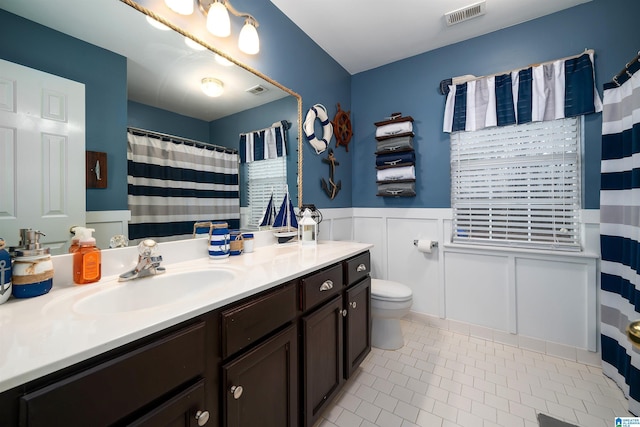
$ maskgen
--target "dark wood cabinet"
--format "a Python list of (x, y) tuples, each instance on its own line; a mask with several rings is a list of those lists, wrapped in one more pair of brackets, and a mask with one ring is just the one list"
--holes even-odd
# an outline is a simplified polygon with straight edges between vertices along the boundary
[(265, 427), (296, 427), (298, 418), (298, 390), (297, 337), (295, 325), (291, 325), (251, 350), (233, 359), (222, 367), (222, 401), (224, 425), (230, 427), (260, 426)]
[(312, 426), (370, 350), (371, 337), (369, 252), (363, 253), (205, 314), (12, 389), (0, 393), (0, 423), (6, 427), (93, 426), (194, 427), (204, 425), (208, 427), (281, 427)]
[(205, 409), (205, 384), (204, 380), (199, 380), (196, 384), (179, 393), (147, 414), (133, 422), (127, 424), (127, 427), (154, 427), (158, 426), (169, 427), (194, 427), (207, 425), (211, 417), (211, 413)]
[(303, 409), (304, 426), (312, 426), (324, 408), (329, 403), (339, 390), (344, 380), (343, 369), (343, 310), (342, 295), (340, 294), (316, 310), (302, 317), (303, 369), (304, 399)]
[(298, 396), (298, 344), (296, 319), (298, 314), (297, 281), (293, 281), (277, 288), (249, 298), (221, 311), (221, 343), (223, 358), (221, 394), (222, 398), (222, 422), (224, 427), (237, 427), (254, 426), (277, 427), (297, 426), (299, 401)]
[(52, 425), (52, 419), (58, 425), (70, 427), (125, 425), (164, 426), (175, 425), (192, 426), (189, 415), (198, 411), (212, 413), (217, 416), (217, 406), (208, 408), (204, 390), (207, 352), (206, 321), (198, 321), (117, 356), (100, 362), (91, 367), (26, 393), (19, 398), (20, 427), (43, 427)]
[(366, 277), (358, 283), (350, 287), (345, 291), (344, 308), (346, 315), (344, 318), (345, 351), (344, 374), (347, 379), (351, 376), (371, 350), (371, 279)]

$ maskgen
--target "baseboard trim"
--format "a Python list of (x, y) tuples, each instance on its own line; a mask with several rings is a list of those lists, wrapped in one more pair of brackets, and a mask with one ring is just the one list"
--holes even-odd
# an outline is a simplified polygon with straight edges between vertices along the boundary
[(405, 318), (413, 322), (468, 336), (475, 339), (479, 339), (513, 347), (531, 351), (557, 358), (587, 365), (601, 367), (601, 354), (598, 352), (593, 352), (588, 350), (510, 333), (481, 326), (449, 319), (443, 319), (433, 315), (411, 311)]

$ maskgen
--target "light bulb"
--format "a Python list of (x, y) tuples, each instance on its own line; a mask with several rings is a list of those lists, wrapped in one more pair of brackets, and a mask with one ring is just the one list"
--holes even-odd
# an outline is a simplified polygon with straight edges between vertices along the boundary
[(258, 34), (256, 28), (251, 20), (247, 19), (244, 24), (239, 35), (239, 40), (238, 45), (240, 50), (248, 54), (258, 54), (260, 45)]
[(206, 25), (208, 31), (212, 34), (219, 37), (226, 37), (230, 35), (230, 20), (228, 11), (224, 3), (216, 1), (217, 2), (212, 3), (208, 11)]
[(165, 4), (173, 11), (179, 14), (184, 15), (191, 15), (194, 11), (194, 4), (193, 0), (165, 0)]
[(208, 77), (202, 79), (201, 84), (201, 88), (204, 93), (208, 96), (213, 97), (221, 96), (224, 90), (224, 86), (223, 82), (214, 78)]

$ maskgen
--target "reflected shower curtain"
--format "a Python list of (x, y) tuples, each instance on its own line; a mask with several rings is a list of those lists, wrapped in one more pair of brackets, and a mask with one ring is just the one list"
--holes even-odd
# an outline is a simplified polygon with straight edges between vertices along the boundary
[(601, 345), (603, 373), (615, 381), (629, 399), (629, 411), (640, 416), (640, 350), (632, 345), (625, 335), (629, 322), (640, 319), (640, 72), (630, 73), (639, 69), (637, 60), (628, 72), (630, 76), (623, 84), (611, 83), (605, 85), (602, 136), (601, 189), (601, 250), (602, 254), (600, 299), (601, 305)]
[(239, 228), (240, 211), (239, 202), (238, 167), (238, 155), (173, 142), (153, 137), (136, 135), (129, 131), (127, 156), (128, 164), (128, 202), (131, 213), (131, 220), (129, 224), (129, 238), (133, 240), (147, 238), (153, 238), (159, 241), (191, 237), (193, 232), (193, 224), (198, 221), (226, 221), (230, 228)]

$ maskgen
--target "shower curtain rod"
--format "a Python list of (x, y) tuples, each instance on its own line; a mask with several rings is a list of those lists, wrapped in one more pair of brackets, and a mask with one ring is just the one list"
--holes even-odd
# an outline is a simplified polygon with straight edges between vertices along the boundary
[(227, 147), (190, 139), (144, 129), (133, 127), (128, 127), (128, 131), (134, 132), (148, 136), (157, 137), (161, 139), (167, 139), (175, 143), (188, 145), (192, 145), (200, 148), (211, 149), (217, 151), (221, 151), (225, 153), (237, 154), (237, 150)]
[[(255, 133), (263, 131), (273, 128), (281, 126), (274, 123), (273, 125), (260, 129), (247, 132), (242, 132), (238, 135), (245, 135), (251, 133)], [(286, 124), (285, 129), (286, 130), (290, 128), (290, 122), (286, 120), (281, 121), (276, 123), (281, 123), (282, 125)]]
[(628, 72), (630, 67), (636, 62), (640, 62), (640, 50), (637, 55), (630, 61), (629, 61), (621, 71), (612, 78), (612, 81), (618, 86), (620, 86), (620, 82), (619, 84), (617, 80), (625, 74), (630, 75)]

